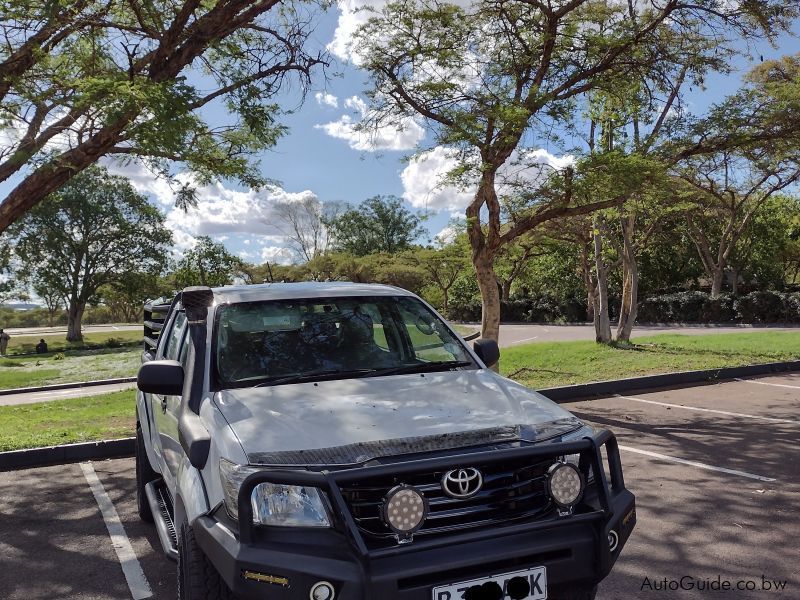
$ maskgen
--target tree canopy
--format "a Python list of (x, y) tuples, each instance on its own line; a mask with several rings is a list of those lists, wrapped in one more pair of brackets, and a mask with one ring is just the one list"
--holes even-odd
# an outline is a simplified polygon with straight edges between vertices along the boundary
[[(265, 179), (250, 158), (255, 153), (274, 144), (286, 129), (276, 120), (280, 112), (275, 100), (290, 80), (299, 81), (303, 91), (315, 67), (326, 64), (326, 54), (307, 49), (312, 26), (314, 1), (283, 3), (273, 0), (232, 0), (208, 3), (197, 0), (74, 0), (6, 0), (0, 3), (0, 129), (3, 133), (0, 149), (0, 182), (15, 180), (14, 188), (0, 204), (0, 233), (80, 171), (104, 156), (141, 161), (156, 172), (168, 176), (175, 161), (190, 169), (199, 183), (216, 176), (237, 178), (246, 186), (259, 187)], [(230, 117), (225, 122), (209, 122), (203, 108), (214, 105), (224, 107)], [(178, 202), (185, 205), (194, 202), (193, 187), (176, 184)]]
[(178, 263), (173, 274), (174, 286), (177, 291), (188, 286), (202, 285), (212, 287), (218, 287), (232, 284), (237, 277), (243, 276), (245, 266), (242, 260), (228, 252), (223, 244), (215, 242), (208, 236), (201, 236), (194, 247), (186, 251)]
[(330, 230), (334, 248), (358, 256), (379, 252), (394, 253), (409, 248), (413, 242), (427, 232), (422, 225), (424, 217), (405, 208), (400, 198), (389, 195), (369, 198), (356, 207), (351, 207), (329, 220), (327, 225)]

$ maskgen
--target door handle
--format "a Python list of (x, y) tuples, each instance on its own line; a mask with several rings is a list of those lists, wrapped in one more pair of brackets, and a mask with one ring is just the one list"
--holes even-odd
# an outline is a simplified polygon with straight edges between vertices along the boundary
[(162, 396), (161, 400), (161, 404), (162, 412), (165, 413), (167, 409), (167, 398), (166, 396)]

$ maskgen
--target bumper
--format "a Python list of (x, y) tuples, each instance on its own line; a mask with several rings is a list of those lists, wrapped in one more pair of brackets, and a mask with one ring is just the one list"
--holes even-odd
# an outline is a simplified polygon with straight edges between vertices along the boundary
[[(634, 496), (624, 488), (616, 442), (609, 432), (601, 432), (581, 449), (592, 453), (600, 510), (556, 519), (467, 532), (432, 540), (423, 540), (383, 550), (368, 550), (357, 530), (353, 531), (346, 512), (341, 515), (341, 528), (322, 531), (281, 530), (271, 529), (258, 535), (251, 531), (234, 532), (211, 516), (201, 517), (193, 524), (197, 541), (232, 590), (241, 598), (306, 599), (312, 586), (319, 581), (331, 582), (336, 591), (336, 598), (359, 600), (431, 600), (433, 587), (532, 567), (545, 566), (548, 589), (567, 583), (592, 585), (603, 579), (611, 569), (635, 524)], [(606, 478), (599, 449), (604, 443), (607, 447), (610, 482)], [(571, 453), (573, 442), (549, 445), (550, 452)], [(279, 483), (290, 474), (285, 471), (279, 475), (274, 471), (266, 479)], [(245, 481), (240, 498), (247, 498), (255, 483)], [(246, 523), (251, 516), (240, 501), (240, 514)], [(327, 490), (336, 505), (340, 499), (334, 487)], [(609, 536), (616, 538), (613, 550), (609, 544)], [(265, 475), (257, 474), (258, 481), (265, 481)]]

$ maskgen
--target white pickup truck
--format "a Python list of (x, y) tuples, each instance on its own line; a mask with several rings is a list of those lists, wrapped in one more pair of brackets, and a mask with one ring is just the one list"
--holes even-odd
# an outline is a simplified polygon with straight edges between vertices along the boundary
[(595, 431), (552, 401), (487, 369), (499, 360), (497, 343), (478, 339), (471, 349), (426, 302), (404, 290), (388, 286), (341, 283), (299, 283), (217, 288), (187, 287), (168, 304), (146, 307), (146, 349), (138, 376), (136, 465), (139, 514), (145, 521), (154, 521), (166, 554), (178, 561), (179, 598), (186, 600), (236, 598), (304, 600), (499, 600), (590, 599), (612, 567), (635, 524), (634, 496), (624, 486), (616, 440), (608, 430)]

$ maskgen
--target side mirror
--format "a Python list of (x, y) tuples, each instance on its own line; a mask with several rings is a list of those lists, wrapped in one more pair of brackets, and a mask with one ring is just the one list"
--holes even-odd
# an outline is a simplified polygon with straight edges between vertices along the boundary
[(137, 386), (142, 392), (167, 396), (179, 396), (183, 394), (184, 380), (184, 369), (178, 361), (170, 360), (153, 360), (142, 365), (139, 370), (137, 378)]
[(500, 352), (497, 342), (493, 340), (481, 338), (476, 340), (473, 344), (473, 348), (475, 352), (485, 365), (490, 368), (498, 362), (500, 357)]

